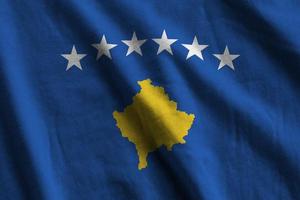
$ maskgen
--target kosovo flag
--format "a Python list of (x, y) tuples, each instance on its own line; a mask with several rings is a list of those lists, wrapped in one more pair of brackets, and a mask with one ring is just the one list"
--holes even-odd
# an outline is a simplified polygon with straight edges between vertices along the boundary
[(255, 0), (55, 0), (0, 0), (0, 200), (7, 200), (136, 200), (190, 200), (300, 200), (300, 1), (290, 0), (259, 1)]

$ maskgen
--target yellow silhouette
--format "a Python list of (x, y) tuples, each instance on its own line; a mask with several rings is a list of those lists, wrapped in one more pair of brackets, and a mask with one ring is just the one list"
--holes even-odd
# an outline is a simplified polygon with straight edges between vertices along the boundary
[(150, 79), (137, 82), (141, 88), (140, 92), (135, 96), (133, 98), (133, 103), (125, 108), (124, 112), (113, 111), (113, 116), (117, 122), (117, 127), (120, 129), (122, 136), (128, 138), (129, 141), (135, 144), (139, 159), (138, 167), (140, 170), (147, 167), (147, 159), (148, 153), (152, 152), (163, 145), (165, 145), (169, 151), (171, 150), (173, 145), (178, 143), (183, 144), (185, 143), (184, 137), (186, 136), (193, 123), (195, 117), (193, 114), (189, 114), (177, 110), (177, 103), (170, 100), (163, 87), (153, 86)]

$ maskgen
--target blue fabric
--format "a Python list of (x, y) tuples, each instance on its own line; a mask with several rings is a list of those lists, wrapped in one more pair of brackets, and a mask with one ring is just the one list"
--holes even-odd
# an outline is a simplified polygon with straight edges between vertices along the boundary
[[(300, 26), (300, 2), (291, 0), (260, 1), (256, 0), (241, 1), (229, 0), (151, 0), (147, 1), (133, 0), (51, 0), (0, 0), (0, 200), (35, 199), (57, 200), (64, 199), (206, 199), (211, 200), (226, 199), (230, 200), (249, 199), (300, 199)], [(149, 155), (147, 169), (137, 170), (138, 159), (134, 145), (121, 135), (112, 116), (113, 110), (121, 111), (132, 102), (132, 98), (140, 89), (136, 82), (149, 78), (157, 85), (164, 87), (171, 99), (177, 102), (180, 110), (195, 114), (196, 119), (183, 145), (175, 145), (172, 151), (161, 148)], [(179, 39), (172, 47), (174, 56), (165, 53), (156, 56), (158, 45), (149, 39), (159, 37), (165, 28), (170, 38)], [(96, 50), (90, 44), (98, 42), (104, 33), (108, 41), (119, 45), (111, 51), (113, 59), (102, 58), (96, 62)], [(194, 57), (186, 61), (187, 50), (180, 44), (191, 43), (196, 34), (200, 43), (210, 45), (203, 53), (204, 61)], [(128, 47), (120, 41), (130, 39), (134, 30), (140, 39), (148, 39), (142, 47), (143, 57), (136, 55), (125, 56)], [(79, 54), (88, 54), (81, 62), (83, 70), (74, 67), (66, 72), (67, 60), (60, 55), (70, 53), (74, 43)], [(220, 61), (212, 55), (223, 53), (226, 44), (232, 54), (241, 55), (234, 61), (235, 71), (227, 67), (217, 70)]]

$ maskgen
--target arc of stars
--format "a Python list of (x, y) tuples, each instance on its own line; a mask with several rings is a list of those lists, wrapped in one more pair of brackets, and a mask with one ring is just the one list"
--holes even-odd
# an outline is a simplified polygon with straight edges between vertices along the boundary
[[(97, 53), (96, 60), (98, 60), (104, 56), (112, 60), (111, 50), (119, 45), (117, 44), (113, 44), (108, 42), (105, 35), (103, 35), (100, 42), (91, 44), (91, 46), (97, 49)], [(230, 69), (235, 70), (235, 67), (233, 61), (239, 57), (239, 54), (231, 54), (227, 45), (226, 44), (223, 54), (211, 54), (219, 60), (218, 70), (222, 69), (223, 67), (228, 66)], [(201, 51), (205, 50), (209, 45), (199, 44), (197, 36), (194, 36), (192, 44), (180, 44), (189, 51), (188, 52), (186, 57), (186, 61), (194, 56), (202, 60), (205, 60)], [(179, 39), (169, 39), (166, 30), (163, 31), (161, 38), (156, 38), (152, 39), (155, 43), (159, 45), (157, 52), (157, 56), (158, 55), (165, 51), (171, 55), (173, 55), (172, 46)], [(144, 45), (147, 39), (138, 39), (136, 32), (133, 32), (131, 40), (121, 40), (124, 44), (128, 46), (126, 57), (135, 52), (137, 55), (143, 56), (141, 46)], [(68, 62), (67, 64), (66, 71), (70, 69), (74, 66), (81, 70), (83, 69), (80, 62), (83, 58), (87, 56), (87, 54), (78, 54), (75, 45), (73, 45), (72, 49), (70, 54), (61, 54), (61, 56), (65, 58)]]

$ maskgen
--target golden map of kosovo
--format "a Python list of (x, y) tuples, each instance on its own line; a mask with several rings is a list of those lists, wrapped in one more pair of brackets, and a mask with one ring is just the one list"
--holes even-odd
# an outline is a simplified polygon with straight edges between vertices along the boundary
[(117, 123), (117, 127), (120, 129), (122, 136), (128, 138), (129, 141), (135, 144), (139, 159), (138, 167), (140, 170), (147, 167), (147, 157), (149, 153), (164, 145), (166, 146), (168, 150), (171, 150), (173, 145), (178, 143), (183, 144), (185, 143), (184, 137), (186, 136), (193, 123), (195, 117), (193, 114), (189, 114), (177, 110), (177, 103), (170, 100), (162, 87), (153, 86), (150, 79), (145, 80), (137, 82), (140, 85), (141, 89), (139, 93), (133, 97), (133, 103), (125, 108), (124, 112), (113, 111), (113, 116)]

